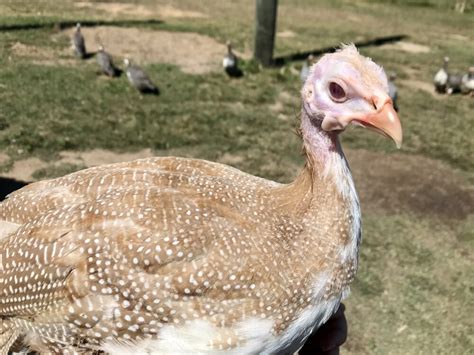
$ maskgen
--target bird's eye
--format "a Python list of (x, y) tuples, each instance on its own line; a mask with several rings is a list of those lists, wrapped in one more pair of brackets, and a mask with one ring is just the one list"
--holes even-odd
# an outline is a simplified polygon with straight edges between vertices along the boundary
[(335, 82), (330, 82), (329, 85), (329, 91), (332, 98), (333, 99), (338, 102), (340, 102), (345, 101), (346, 97), (346, 94), (342, 86), (338, 84)]

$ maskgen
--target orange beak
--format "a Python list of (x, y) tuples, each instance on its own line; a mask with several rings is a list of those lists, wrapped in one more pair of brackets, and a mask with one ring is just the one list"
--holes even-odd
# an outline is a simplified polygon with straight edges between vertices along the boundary
[[(383, 101), (376, 97), (372, 97), (372, 101), (377, 108), (376, 112), (355, 118), (354, 121), (367, 128), (392, 139), (398, 148), (400, 148), (402, 143), (402, 127), (398, 115), (393, 107), (392, 100), (388, 97), (384, 98)], [(384, 102), (380, 105), (377, 103)]]

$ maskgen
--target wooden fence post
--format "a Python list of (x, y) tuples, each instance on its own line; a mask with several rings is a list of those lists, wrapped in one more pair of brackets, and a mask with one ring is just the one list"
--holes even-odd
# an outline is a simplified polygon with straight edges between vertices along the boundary
[(254, 58), (265, 66), (270, 66), (273, 61), (273, 54), (275, 35), (277, 12), (278, 0), (256, 0), (256, 32), (255, 37)]

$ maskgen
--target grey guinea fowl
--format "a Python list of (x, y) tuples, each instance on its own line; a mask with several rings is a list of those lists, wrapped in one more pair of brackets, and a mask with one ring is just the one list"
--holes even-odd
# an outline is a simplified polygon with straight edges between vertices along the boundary
[(454, 93), (458, 93), (461, 92), (462, 80), (463, 75), (459, 73), (448, 73), (448, 78), (446, 86), (446, 92), (449, 96), (450, 95)]
[(332, 315), (348, 292), (357, 270), (361, 232), (360, 207), (353, 179), (338, 137), (351, 122), (393, 138), (399, 147), (402, 140), (401, 124), (388, 95), (387, 79), (384, 70), (351, 45), (325, 56), (316, 64), (301, 91), (300, 129), (306, 160), (301, 172), (292, 183), (282, 184), (245, 173), (229, 166), (202, 160), (171, 157), (159, 157), (90, 168), (55, 179), (33, 183), (11, 194), (0, 206), (0, 352), (5, 353), (18, 336), (33, 350), (46, 354), (90, 354), (96, 351), (110, 354), (245, 355), (291, 354), (298, 350), (310, 334)]
[(110, 54), (106, 52), (103, 46), (100, 46), (98, 51), (96, 55), (97, 62), (100, 68), (102, 73), (106, 75), (111, 77), (115, 77), (119, 75), (120, 71), (114, 66), (112, 58)]
[(399, 108), (398, 103), (398, 89), (395, 83), (396, 77), (397, 77), (396, 73), (392, 72), (388, 74), (388, 87), (389, 95), (392, 100), (394, 109), (398, 112)]
[(443, 66), (438, 71), (435, 75), (433, 80), (435, 87), (436, 92), (441, 93), (446, 93), (447, 84), (448, 78), (448, 71), (449, 57), (445, 56), (444, 59)]
[(237, 55), (233, 52), (232, 45), (230, 41), (227, 41), (226, 45), (227, 47), (227, 52), (223, 59), (223, 66), (226, 73), (231, 77), (240, 77), (244, 74), (243, 73), (239, 67), (238, 64), (239, 61)]
[(125, 69), (126, 75), (129, 81), (136, 89), (142, 93), (147, 94), (153, 94), (157, 95), (160, 93), (158, 88), (144, 71), (144, 70), (137, 66), (131, 64), (130, 60), (127, 58), (124, 59)]
[(76, 56), (82, 59), (85, 59), (87, 55), (85, 43), (85, 40), (81, 32), (81, 27), (80, 23), (76, 23), (76, 29), (74, 33), (72, 38), (72, 42), (74, 50)]
[(474, 67), (470, 67), (468, 71), (469, 72), (464, 75), (463, 74), (461, 85), (461, 92), (464, 94), (470, 94), (474, 93)]
[(314, 61), (314, 55), (310, 54), (304, 62), (300, 72), (300, 79), (302, 83), (304, 83), (309, 75), (310, 69)]

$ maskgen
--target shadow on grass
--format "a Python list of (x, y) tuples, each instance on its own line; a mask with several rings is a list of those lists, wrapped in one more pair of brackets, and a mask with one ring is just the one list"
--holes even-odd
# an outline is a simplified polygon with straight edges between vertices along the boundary
[(165, 23), (161, 20), (150, 19), (146, 20), (124, 20), (106, 21), (102, 20), (64, 21), (48, 21), (35, 23), (13, 24), (6, 24), (0, 25), (0, 31), (11, 31), (28, 30), (48, 28), (52, 28), (59, 31), (68, 28), (76, 26), (77, 22), (80, 22), (82, 27), (109, 26), (127, 27), (138, 26), (142, 26), (157, 25)]
[[(293, 61), (297, 61), (306, 59), (310, 54), (317, 56), (327, 53), (332, 53), (339, 47), (337, 46), (333, 47), (329, 47), (291, 54), (274, 58), (273, 63), (274, 66), (282, 66), (289, 62)], [(378, 46), (389, 43), (397, 42), (404, 39), (408, 37), (407, 35), (395, 35), (391, 36), (380, 37), (373, 39), (354, 43), (358, 48), (372, 46)]]
[(14, 179), (2, 177), (0, 177), (0, 201), (4, 200), (6, 196), (12, 192), (21, 188), (29, 184), (27, 182), (19, 181)]

